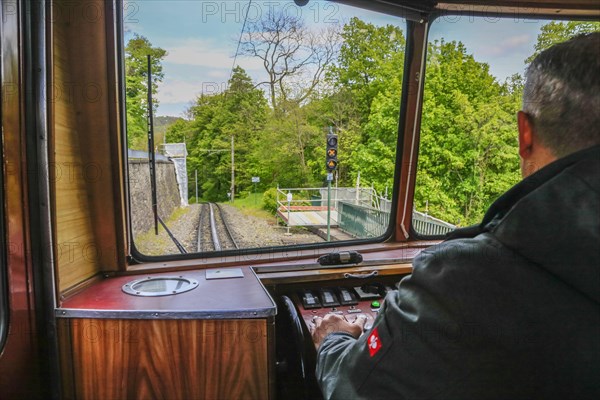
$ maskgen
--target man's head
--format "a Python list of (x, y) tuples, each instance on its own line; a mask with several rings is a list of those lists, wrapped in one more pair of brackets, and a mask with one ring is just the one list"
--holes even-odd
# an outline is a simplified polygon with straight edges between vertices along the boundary
[(522, 111), (518, 114), (519, 132), (519, 152), (521, 157), (523, 177), (559, 158), (600, 143), (600, 32), (590, 34), (578, 36), (568, 41), (555, 45), (539, 54), (527, 69)]

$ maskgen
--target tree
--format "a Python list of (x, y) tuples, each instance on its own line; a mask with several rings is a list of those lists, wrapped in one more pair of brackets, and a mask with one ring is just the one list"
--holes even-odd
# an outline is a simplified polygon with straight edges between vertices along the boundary
[[(517, 73), (501, 84), (490, 74), (487, 64), (477, 62), (460, 42), (442, 42), (430, 43), (428, 54), (418, 171), (415, 193), (415, 206), (420, 210), (427, 210), (434, 216), (450, 222), (465, 225), (479, 221), (484, 212), (497, 197), (519, 181), (517, 137), (515, 114), (520, 109), (523, 90), (523, 78)], [(600, 22), (551, 22), (541, 27), (534, 54), (525, 61), (530, 63), (537, 54), (556, 43), (562, 42), (576, 35), (600, 29)]]
[(600, 31), (600, 22), (585, 21), (585, 22), (576, 21), (560, 22), (553, 21), (541, 27), (541, 31), (537, 38), (537, 42), (534, 47), (535, 51), (530, 57), (526, 59), (526, 63), (530, 63), (539, 53), (555, 44), (565, 41), (580, 34), (589, 33), (597, 31)]
[(353, 17), (343, 28), (341, 35), (343, 41), (338, 59), (328, 72), (327, 76), (336, 92), (330, 97), (332, 109), (324, 115), (332, 115), (334, 109), (348, 111), (344, 118), (334, 118), (340, 134), (340, 172), (342, 183), (350, 184), (360, 172), (363, 179), (371, 183), (380, 191), (392, 186), (393, 182), (401, 88), (404, 60), (405, 39), (401, 28), (393, 25), (377, 26)]
[(393, 181), (395, 169), (396, 153), (398, 134), (398, 125), (400, 101), (401, 82), (395, 77), (389, 83), (386, 89), (378, 93), (372, 101), (367, 122), (364, 125), (364, 131), (360, 143), (350, 156), (350, 161), (353, 172), (353, 179), (360, 172), (363, 179), (369, 182), (381, 193), (387, 188), (393, 188)]
[(402, 80), (404, 60), (405, 39), (401, 28), (393, 25), (378, 27), (354, 17), (343, 27), (341, 35), (343, 40), (338, 61), (331, 69), (328, 75), (337, 89), (346, 88), (350, 89), (363, 117), (363, 123), (368, 119), (372, 102), (379, 93), (383, 92), (394, 79)]
[[(127, 125), (128, 147), (141, 150), (146, 148), (145, 143), (145, 139), (147, 132), (147, 96), (148, 90), (147, 85), (148, 75), (147, 56), (151, 55), (152, 79), (152, 92), (155, 96), (157, 92), (157, 85), (164, 77), (162, 70), (162, 59), (166, 56), (167, 52), (161, 48), (153, 47), (149, 40), (142, 36), (134, 34), (134, 38), (130, 39), (125, 48), (126, 101), (127, 117)], [(155, 111), (158, 106), (158, 101), (154, 95), (153, 100), (153, 108)]]
[(514, 115), (518, 109), (522, 82), (517, 74), (501, 86), (490, 73), (488, 65), (476, 61), (460, 42), (435, 42), (429, 44), (428, 65), (425, 81), (425, 89), (417, 182), (415, 189), (415, 204), (418, 210), (427, 210), (434, 216), (452, 223), (464, 225), (477, 222), (492, 202), (519, 179), (516, 123)]
[(352, 93), (348, 89), (342, 88), (321, 98), (313, 98), (304, 108), (307, 123), (315, 128), (316, 136), (316, 148), (310, 153), (315, 155), (308, 160), (309, 168), (315, 182), (320, 182), (324, 172), (323, 167), (325, 156), (325, 137), (329, 127), (333, 127), (338, 137), (338, 159), (337, 180), (340, 185), (351, 184), (351, 155), (361, 142), (362, 128), (360, 122), (361, 116)]
[(190, 121), (181, 118), (177, 118), (166, 128), (165, 135), (165, 142), (170, 143), (184, 143), (188, 144), (189, 140), (195, 134), (190, 124)]
[(203, 198), (210, 201), (226, 200), (231, 183), (231, 160), (230, 155), (231, 137), (235, 137), (235, 152), (237, 191), (251, 186), (250, 179), (254, 166), (251, 154), (261, 136), (267, 113), (267, 104), (262, 91), (255, 88), (249, 76), (241, 67), (235, 67), (226, 91), (211, 95), (200, 95), (193, 106), (187, 111), (192, 120), (175, 123), (167, 130), (167, 139), (181, 141), (184, 137), (189, 146), (188, 166), (190, 171), (198, 170)]
[(241, 44), (242, 52), (245, 56), (260, 58), (268, 78), (256, 85), (267, 85), (270, 102), (273, 109), (280, 111), (283, 105), (290, 105), (290, 102), (300, 104), (310, 97), (316, 90), (328, 65), (334, 61), (338, 47), (338, 28), (334, 25), (318, 30), (312, 29), (306, 26), (300, 17), (289, 15), (285, 10), (277, 11), (272, 9), (260, 20), (249, 24)]
[(154, 128), (155, 142), (158, 143), (167, 142), (166, 135), (166, 130), (172, 125), (180, 120), (184, 119), (180, 117), (168, 116), (154, 116)]

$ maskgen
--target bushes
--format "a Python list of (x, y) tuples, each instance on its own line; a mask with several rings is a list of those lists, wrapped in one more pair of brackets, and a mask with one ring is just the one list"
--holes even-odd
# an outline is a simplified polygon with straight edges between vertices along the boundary
[(266, 191), (263, 195), (263, 201), (262, 208), (270, 212), (275, 213), (277, 210), (278, 205), (277, 204), (277, 189), (275, 188), (271, 188)]

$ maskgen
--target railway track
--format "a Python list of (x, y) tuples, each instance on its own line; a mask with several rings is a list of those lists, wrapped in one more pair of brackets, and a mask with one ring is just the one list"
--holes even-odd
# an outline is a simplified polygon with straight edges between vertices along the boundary
[(219, 205), (215, 203), (204, 203), (201, 208), (198, 229), (197, 252), (217, 251), (230, 250), (239, 248), (234, 238), (224, 213)]

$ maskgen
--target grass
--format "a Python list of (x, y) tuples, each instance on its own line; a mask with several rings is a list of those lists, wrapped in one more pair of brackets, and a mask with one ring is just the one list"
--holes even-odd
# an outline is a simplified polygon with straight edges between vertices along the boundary
[[(148, 255), (163, 255), (168, 253), (168, 248), (172, 245), (172, 241), (160, 223), (158, 226), (159, 236), (155, 235), (154, 226), (148, 231), (134, 236), (134, 241), (138, 250), (142, 253)], [(168, 227), (170, 223), (178, 221), (179, 219), (190, 211), (190, 207), (177, 207), (165, 223)]]
[(177, 207), (172, 213), (171, 215), (165, 223), (168, 225), (169, 222), (174, 222), (176, 221), (182, 216), (190, 211), (190, 207)]
[(160, 255), (165, 254), (169, 245), (169, 238), (164, 235), (165, 232), (162, 226), (159, 224), (159, 234), (160, 235), (156, 236), (153, 228), (147, 232), (139, 234), (134, 237), (134, 241), (138, 250), (142, 253), (148, 255)]
[(234, 201), (233, 206), (239, 209), (243, 214), (264, 219), (271, 219), (275, 216), (262, 208), (263, 200), (263, 193), (250, 193), (247, 197), (241, 198), (236, 198)]

